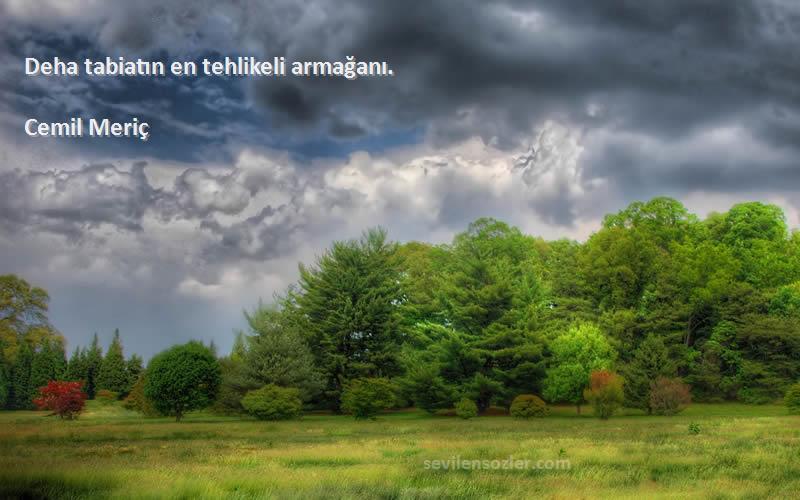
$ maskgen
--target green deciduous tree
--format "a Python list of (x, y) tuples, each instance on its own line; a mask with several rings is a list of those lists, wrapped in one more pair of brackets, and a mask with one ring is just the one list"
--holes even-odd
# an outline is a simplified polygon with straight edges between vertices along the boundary
[(209, 406), (215, 400), (221, 377), (219, 363), (210, 349), (199, 342), (193, 341), (186, 344), (174, 346), (154, 356), (148, 364), (144, 390), (145, 395), (160, 413), (173, 416), (179, 421), (187, 412)]
[(588, 323), (582, 323), (573, 326), (564, 334), (553, 340), (549, 346), (552, 353), (551, 368), (547, 370), (547, 376), (544, 386), (544, 397), (551, 402), (565, 401), (576, 405), (578, 414), (583, 400), (583, 391), (589, 382), (589, 376), (592, 371), (610, 368), (616, 358), (616, 353), (606, 338), (596, 325)]

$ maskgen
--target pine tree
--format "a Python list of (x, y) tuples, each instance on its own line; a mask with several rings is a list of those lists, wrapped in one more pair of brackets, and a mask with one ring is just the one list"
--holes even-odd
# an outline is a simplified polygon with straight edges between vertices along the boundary
[(650, 403), (650, 391), (651, 383), (655, 382), (659, 377), (670, 377), (675, 375), (675, 368), (669, 358), (668, 351), (661, 338), (651, 333), (645, 338), (634, 352), (632, 360), (624, 370), (626, 406), (646, 410), (649, 414), (653, 412)]
[(57, 380), (59, 377), (58, 350), (51, 341), (46, 341), (33, 355), (31, 364), (30, 383), (30, 390), (35, 395), (39, 388), (46, 386), (52, 380)]
[(129, 393), (140, 377), (144, 370), (143, 365), (143, 361), (141, 357), (135, 354), (133, 354), (126, 364), (126, 369), (127, 385), (125, 393)]
[(97, 377), (103, 360), (102, 351), (99, 344), (99, 340), (97, 335), (95, 332), (91, 346), (86, 353), (85, 362), (85, 391), (90, 399), (94, 399), (97, 389)]
[(105, 356), (102, 360), (97, 374), (95, 390), (99, 390), (103, 389), (118, 393), (122, 393), (126, 392), (129, 386), (129, 380), (126, 371), (126, 363), (124, 357), (119, 331), (115, 330), (113, 339)]
[(76, 347), (67, 365), (66, 373), (64, 378), (68, 381), (85, 381), (86, 375), (85, 350), (81, 350), (80, 348)]
[(34, 393), (31, 388), (31, 368), (33, 353), (27, 342), (22, 342), (18, 351), (16, 361), (13, 368), (12, 381), (12, 407), (15, 409), (30, 409), (33, 407), (32, 400)]
[(366, 232), (360, 241), (336, 242), (330, 250), (320, 258), (314, 268), (301, 267), (301, 295), (297, 298), (303, 317), (308, 319), (303, 331), (309, 332), (308, 343), (314, 354), (317, 366), (324, 372), (326, 380), (324, 403), (335, 411), (340, 411), (342, 387), (352, 378), (367, 377), (391, 377), (401, 372), (398, 359), (399, 343), (399, 322), (398, 307), (402, 300), (400, 273), (395, 260), (395, 245), (388, 242), (385, 230), (376, 229)]

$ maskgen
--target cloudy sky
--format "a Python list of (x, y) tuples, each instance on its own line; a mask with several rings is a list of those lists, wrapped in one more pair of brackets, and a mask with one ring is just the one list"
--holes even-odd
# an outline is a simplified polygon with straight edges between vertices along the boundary
[[(149, 356), (172, 343), (198, 338), (228, 348), (243, 311), (295, 281), (298, 261), (309, 262), (333, 240), (355, 237), (368, 226), (384, 225), (395, 239), (445, 242), (478, 216), (497, 216), (536, 236), (584, 238), (597, 228), (603, 214), (660, 194), (676, 197), (701, 216), (748, 199), (782, 205), (791, 227), (798, 227), (800, 191), (800, 4), (792, 0), (485, 1), (277, 0), (137, 0), (0, 0), (0, 273), (15, 273), (51, 291), (51, 319), (73, 346), (86, 343), (96, 331), (106, 343), (117, 326), (128, 349)], [(165, 60), (250, 55), (264, 59), (282, 55), (292, 60), (387, 60), (395, 72), (394, 78), (358, 79), (25, 77), (25, 57), (75, 59), (108, 56)], [(151, 140), (30, 138), (23, 133), (26, 118), (58, 122), (72, 116), (141, 119), (151, 123)]]

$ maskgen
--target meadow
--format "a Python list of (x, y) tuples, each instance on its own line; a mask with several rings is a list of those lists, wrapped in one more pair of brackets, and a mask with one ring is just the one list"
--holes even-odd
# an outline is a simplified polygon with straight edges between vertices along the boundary
[[(800, 418), (786, 415), (786, 408), (777, 405), (751, 406), (739, 404), (695, 405), (674, 417), (647, 417), (632, 410), (606, 421), (575, 413), (574, 408), (554, 408), (551, 417), (521, 421), (505, 416), (488, 416), (467, 420), (408, 411), (386, 414), (373, 421), (356, 421), (347, 416), (311, 415), (295, 421), (267, 422), (196, 412), (179, 424), (168, 418), (144, 418), (119, 406), (92, 402), (77, 421), (62, 421), (38, 412), (0, 412), (0, 497), (38, 498), (398, 498), (795, 498), (800, 490)], [(507, 469), (435, 469), (424, 464), (433, 460), (504, 460), (510, 457), (539, 465), (539, 460), (568, 460), (569, 467)]]

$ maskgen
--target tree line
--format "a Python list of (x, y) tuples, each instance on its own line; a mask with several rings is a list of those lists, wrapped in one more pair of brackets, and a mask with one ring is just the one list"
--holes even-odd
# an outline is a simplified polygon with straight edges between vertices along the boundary
[[(624, 390), (625, 405), (653, 412), (654, 390), (690, 391), (694, 400), (763, 403), (778, 400), (800, 377), (800, 232), (790, 232), (780, 207), (756, 202), (735, 205), (728, 211), (699, 218), (674, 199), (659, 198), (637, 203), (604, 218), (601, 228), (582, 243), (570, 240), (545, 241), (490, 217), (477, 220), (448, 244), (394, 243), (382, 228), (367, 230), (360, 239), (335, 242), (310, 265), (300, 265), (300, 279), (268, 305), (261, 305), (246, 314), (247, 328), (238, 333), (231, 353), (219, 358), (221, 381), (213, 402), (218, 411), (243, 412), (245, 395), (256, 390), (275, 398), (277, 388), (291, 389), (307, 408), (350, 411), (364, 399), (381, 399), (381, 387), (395, 387), (395, 405), (412, 405), (431, 411), (451, 408), (466, 398), (481, 412), (495, 405), (507, 408), (518, 395), (540, 395), (550, 403), (582, 404), (599, 382)], [(3, 319), (3, 378), (13, 380), (20, 358), (30, 357), (31, 374), (34, 360), (59, 348), (35, 315), (25, 315), (23, 328)], [(77, 366), (95, 366), (94, 390), (104, 387), (92, 348), (73, 354)], [(31, 287), (31, 305), (46, 299), (45, 292)], [(126, 390), (132, 390), (132, 370), (115, 359), (114, 364), (126, 367)], [(3, 298), (2, 315), (18, 303)], [(66, 372), (73, 363), (63, 363), (63, 346), (58, 366)], [(79, 369), (88, 385), (89, 368)], [(365, 398), (353, 397), (356, 388)]]
[(126, 360), (119, 332), (115, 331), (107, 351), (104, 355), (96, 333), (90, 346), (76, 349), (68, 360), (65, 351), (66, 340), (50, 323), (47, 316), (49, 296), (45, 290), (31, 285), (15, 275), (0, 276), (0, 356), (0, 409), (34, 409), (33, 401), (39, 394), (39, 389), (54, 380), (81, 381), (83, 389), (91, 400), (101, 391), (107, 391), (112, 398), (127, 395), (144, 370), (142, 357), (134, 354)]

